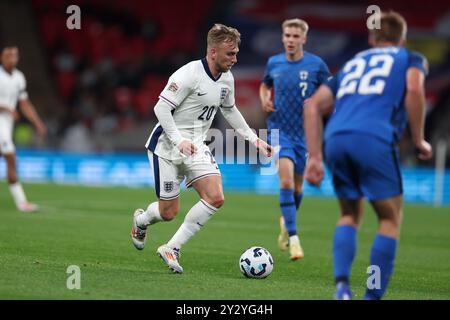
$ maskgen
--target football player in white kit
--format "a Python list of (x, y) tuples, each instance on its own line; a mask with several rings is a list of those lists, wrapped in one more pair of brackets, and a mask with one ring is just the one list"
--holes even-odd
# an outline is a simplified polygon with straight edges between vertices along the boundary
[(38, 206), (27, 201), (24, 191), (18, 179), (16, 168), (16, 162), (15, 147), (12, 140), (12, 135), (14, 122), (17, 117), (16, 107), (18, 102), (22, 112), (36, 128), (38, 135), (44, 136), (47, 130), (46, 127), (39, 117), (34, 107), (28, 98), (26, 90), (26, 81), (23, 73), (16, 68), (19, 58), (18, 48), (15, 46), (7, 46), (2, 49), (0, 72), (0, 154), (5, 158), (7, 167), (7, 178), (12, 196), (18, 210), (24, 212), (33, 212), (38, 210)]
[(182, 224), (174, 235), (168, 242), (157, 249), (157, 253), (173, 272), (182, 273), (183, 269), (179, 263), (180, 247), (196, 234), (224, 203), (224, 198), (220, 171), (209, 149), (204, 142), (216, 112), (220, 110), (232, 127), (253, 144), (266, 156), (272, 156), (272, 147), (258, 137), (250, 128), (235, 105), (234, 86), (234, 78), (229, 69), (237, 62), (240, 40), (240, 34), (236, 29), (220, 24), (215, 24), (208, 32), (206, 58), (190, 62), (173, 73), (161, 94), (154, 110), (159, 122), (153, 130), (146, 144), (148, 155), (154, 171), (156, 193), (159, 201), (151, 203), (146, 210), (137, 209), (134, 214), (131, 235), (134, 246), (141, 251), (145, 246), (148, 226), (161, 221), (171, 221), (179, 211), (180, 185), (185, 177), (187, 187), (194, 187), (201, 199), (188, 211)]

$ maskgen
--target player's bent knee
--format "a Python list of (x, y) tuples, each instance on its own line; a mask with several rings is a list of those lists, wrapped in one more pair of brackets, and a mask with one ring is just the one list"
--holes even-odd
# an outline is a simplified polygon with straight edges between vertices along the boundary
[(204, 199), (207, 203), (216, 208), (220, 208), (224, 203), (225, 199), (223, 194), (218, 194), (207, 197), (204, 197), (207, 199)]
[(178, 210), (174, 210), (169, 208), (170, 209), (167, 209), (160, 211), (160, 214), (163, 220), (166, 221), (170, 221), (174, 219), (178, 212)]
[(169, 221), (174, 219), (177, 214), (179, 210), (179, 203), (170, 201), (171, 202), (161, 202), (160, 200), (159, 207), (160, 215), (164, 221)]
[(225, 200), (223, 196), (222, 197), (218, 197), (214, 202), (213, 205), (215, 208), (219, 208), (224, 204)]

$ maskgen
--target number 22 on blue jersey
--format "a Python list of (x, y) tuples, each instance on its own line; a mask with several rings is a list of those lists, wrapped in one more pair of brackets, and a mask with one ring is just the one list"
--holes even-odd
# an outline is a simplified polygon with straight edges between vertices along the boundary
[(376, 77), (387, 78), (390, 74), (395, 59), (391, 55), (383, 54), (380, 55), (374, 55), (369, 58), (368, 61), (360, 57), (350, 60), (345, 66), (343, 70), (344, 76), (340, 84), (340, 86), (336, 96), (338, 99), (347, 94), (352, 94), (357, 93), (361, 95), (376, 94), (382, 94), (386, 84), (385, 79), (378, 79), (372, 83), (373, 78)]

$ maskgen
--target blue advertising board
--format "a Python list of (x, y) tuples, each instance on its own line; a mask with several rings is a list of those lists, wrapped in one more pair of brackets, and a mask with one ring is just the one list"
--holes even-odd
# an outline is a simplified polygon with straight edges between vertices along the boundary
[[(65, 184), (76, 184), (94, 186), (107, 186), (154, 187), (153, 174), (145, 152), (129, 154), (81, 154), (46, 151), (18, 150), (18, 170), (21, 180), (25, 182), (49, 182)], [(231, 164), (220, 164), (223, 180), (224, 191), (237, 191), (254, 192), (262, 194), (279, 194), (278, 177), (273, 169), (270, 174), (263, 174), (261, 166), (243, 163)], [(425, 203), (434, 203), (436, 195), (436, 179), (434, 169), (426, 168), (410, 168), (402, 167), (402, 172), (404, 187), (404, 197), (406, 202)], [(304, 187), (304, 195), (321, 196), (334, 196), (330, 174), (326, 172), (324, 181), (319, 189), (306, 183)], [(450, 171), (446, 170), (443, 175), (441, 199), (443, 204), (450, 204)], [(0, 179), (4, 179), (6, 175), (6, 168), (4, 160), (0, 157)]]

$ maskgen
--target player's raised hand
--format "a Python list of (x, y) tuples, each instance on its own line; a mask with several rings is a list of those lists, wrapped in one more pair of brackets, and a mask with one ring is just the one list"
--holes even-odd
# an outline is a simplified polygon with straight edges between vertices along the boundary
[(262, 107), (263, 111), (268, 112), (275, 112), (276, 110), (273, 105), (273, 103), (270, 99), (266, 99), (262, 104)]
[(187, 156), (190, 156), (196, 153), (197, 151), (197, 147), (189, 140), (183, 140), (178, 146), (179, 151), (183, 154)]
[(425, 140), (421, 140), (420, 142), (416, 144), (416, 148), (417, 156), (420, 160), (430, 160), (433, 154), (431, 145), (426, 141)]
[(307, 166), (305, 172), (305, 177), (308, 182), (315, 186), (320, 186), (322, 179), (323, 181), (324, 174), (324, 170), (322, 160), (318, 158), (309, 158), (307, 164)]
[(273, 148), (272, 146), (268, 144), (264, 141), (258, 138), (255, 143), (256, 148), (263, 154), (267, 157), (271, 157), (273, 154), (274, 153)]

